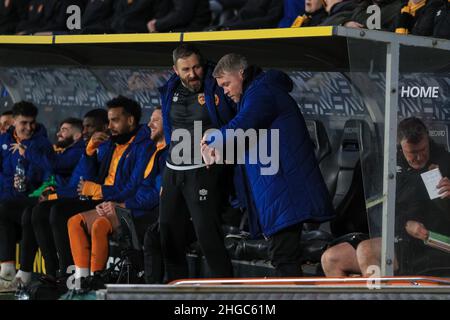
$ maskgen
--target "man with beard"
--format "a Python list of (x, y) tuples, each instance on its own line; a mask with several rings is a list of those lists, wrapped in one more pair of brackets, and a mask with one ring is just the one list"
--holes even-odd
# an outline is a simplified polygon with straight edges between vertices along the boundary
[[(235, 112), (231, 109), (231, 101), (227, 99), (212, 77), (213, 66), (206, 64), (198, 49), (188, 44), (183, 44), (173, 51), (174, 74), (160, 90), (161, 94), (163, 122), (165, 138), (169, 148), (166, 165), (163, 177), (160, 205), (160, 222), (161, 244), (168, 281), (188, 277), (188, 268), (186, 259), (187, 237), (186, 233), (191, 219), (201, 248), (213, 277), (232, 277), (232, 266), (224, 245), (220, 217), (223, 193), (219, 188), (219, 183), (224, 182), (220, 177), (223, 168), (219, 165), (206, 168), (198, 148), (202, 134), (211, 127), (217, 127), (229, 121)], [(198, 141), (194, 141), (197, 124), (201, 124)], [(188, 133), (190, 137), (180, 139), (179, 133)]]
[[(46, 135), (46, 131), (44, 127), (36, 123), (36, 119), (38, 112), (38, 108), (31, 103), (22, 101), (14, 104), (12, 110), (13, 112), (14, 124), (6, 133), (0, 136), (0, 144), (2, 147), (0, 153), (0, 183), (1, 187), (0, 198), (0, 259), (1, 263), (0, 280), (0, 291), (8, 290), (11, 286), (14, 277), (16, 272), (15, 268), (16, 252), (16, 242), (20, 236), (18, 230), (20, 227), (22, 213), (26, 207), (33, 206), (37, 200), (27, 197), (28, 192), (41, 185), (43, 178), (43, 174), (41, 169), (20, 155), (18, 146), (24, 146), (29, 154), (34, 153), (44, 153), (51, 152), (51, 144)], [(17, 167), (21, 162), (24, 172), (24, 178), (18, 176)]]
[[(166, 153), (167, 149), (163, 133), (161, 108), (156, 108), (153, 112), (148, 125), (151, 130), (151, 138), (156, 146), (144, 173), (144, 179), (131, 196), (122, 203), (110, 201), (101, 203), (95, 209), (77, 214), (69, 219), (68, 227), (71, 249), (76, 269), (75, 274), (81, 277), (80, 281), (82, 292), (86, 290), (96, 290), (104, 287), (104, 282), (110, 280), (102, 272), (106, 266), (109, 253), (108, 237), (118, 230), (119, 224), (116, 208), (119, 206), (129, 211), (132, 217), (139, 242), (143, 244), (144, 234), (148, 226), (156, 221), (159, 215), (159, 199), (161, 174), (165, 166)], [(133, 259), (137, 266), (143, 268), (141, 259)]]
[[(62, 294), (66, 289), (66, 282), (68, 267), (73, 264), (68, 235), (67, 226), (68, 219), (75, 214), (93, 209), (100, 203), (104, 201), (112, 201), (123, 202), (142, 180), (144, 170), (154, 146), (150, 139), (150, 131), (148, 127), (139, 125), (141, 114), (141, 109), (138, 103), (122, 96), (113, 99), (107, 103), (110, 135), (102, 131), (95, 132), (92, 136), (83, 155), (73, 173), (67, 186), (57, 187), (55, 193), (48, 196), (47, 201), (43, 201), (33, 209), (31, 221), (36, 237), (37, 242), (41, 250), (46, 263), (47, 282), (53, 281)], [(87, 200), (80, 200), (81, 194)], [(58, 279), (54, 278), (58, 275)]]
[(19, 145), (19, 151), (22, 156), (29, 161), (39, 167), (49, 175), (47, 176), (54, 175), (58, 184), (63, 184), (69, 179), (72, 172), (84, 151), (85, 143), (82, 137), (83, 125), (81, 119), (71, 118), (67, 118), (61, 122), (60, 128), (57, 134), (57, 142), (53, 145), (54, 152), (44, 153), (29, 152), (24, 148)]
[(96, 109), (88, 112), (85, 116), (83, 121), (76, 118), (68, 118), (62, 121), (57, 135), (57, 141), (53, 146), (54, 152), (42, 153), (28, 152), (22, 144), (15, 144), (21, 156), (40, 168), (45, 172), (47, 178), (53, 174), (55, 177), (55, 181), (58, 186), (62, 186), (67, 184), (84, 151), (87, 142), (95, 131), (105, 131), (107, 124), (107, 112), (103, 109)]
[[(106, 109), (93, 109), (84, 115), (83, 121), (73, 118), (69, 118), (63, 121), (57, 134), (57, 142), (53, 145), (54, 153), (30, 157), (36, 164), (41, 166), (49, 175), (54, 174), (56, 185), (50, 190), (53, 192), (59, 191), (63, 188), (68, 188), (77, 186), (80, 178), (83, 165), (80, 161), (85, 149), (87, 143), (95, 132), (106, 132), (108, 125), (108, 118)], [(48, 200), (49, 192), (44, 192), (41, 196), (41, 201)], [(51, 198), (56, 199), (57, 195)], [(69, 183), (75, 179), (77, 181)], [(61, 192), (61, 195), (65, 194)]]

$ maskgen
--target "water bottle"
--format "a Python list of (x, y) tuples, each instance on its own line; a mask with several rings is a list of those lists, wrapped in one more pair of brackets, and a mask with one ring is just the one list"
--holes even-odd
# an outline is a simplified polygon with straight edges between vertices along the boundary
[(25, 179), (26, 181), (25, 169), (22, 158), (19, 158), (16, 167), (15, 172), (15, 176), (19, 181), (16, 187), (16, 190), (19, 192), (25, 192), (26, 190), (26, 184)]
[(19, 285), (19, 286), (14, 295), (15, 296), (15, 300), (30, 300), (30, 296), (26, 289), (23, 285)]
[[(88, 196), (82, 195), (83, 194), (79, 195), (79, 200), (84, 201), (89, 200)], [(80, 176), (79, 182), (83, 182), (84, 181), (82, 176)]]

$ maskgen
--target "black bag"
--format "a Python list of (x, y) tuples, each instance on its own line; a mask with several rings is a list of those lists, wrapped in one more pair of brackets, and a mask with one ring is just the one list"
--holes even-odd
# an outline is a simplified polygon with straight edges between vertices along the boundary
[(48, 282), (43, 282), (42, 280), (38, 280), (33, 282), (19, 293), (19, 299), (40, 300), (57, 300), (64, 293), (58, 288), (56, 284)]
[[(138, 238), (132, 215), (130, 210), (117, 206), (115, 209), (120, 224), (117, 230), (112, 235), (110, 239), (115, 245), (119, 251), (120, 259), (119, 263), (108, 269), (103, 272), (105, 279), (105, 283), (145, 283), (143, 276), (144, 266), (142, 247)], [(116, 265), (120, 270), (118, 273), (114, 271)]]
[(318, 229), (314, 230), (303, 230), (301, 237), (301, 242), (302, 252), (301, 263), (319, 263), (323, 252), (327, 249), (328, 245), (333, 238), (331, 234), (322, 230)]
[(249, 234), (243, 231), (239, 234), (228, 234), (225, 238), (225, 246), (231, 258), (239, 260), (245, 260), (249, 261), (254, 260), (269, 260), (269, 242), (263, 239), (261, 240), (252, 240), (248, 239)]
[(123, 208), (119, 206), (114, 207), (120, 224), (118, 230), (115, 231), (112, 236), (119, 244), (121, 248), (139, 251), (142, 249), (137, 236), (136, 230), (133, 219), (131, 213), (128, 209)]

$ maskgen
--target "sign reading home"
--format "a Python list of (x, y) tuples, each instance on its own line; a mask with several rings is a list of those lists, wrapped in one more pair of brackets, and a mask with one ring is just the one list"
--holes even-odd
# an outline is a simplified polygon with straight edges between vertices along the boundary
[(439, 98), (439, 87), (435, 86), (431, 87), (431, 86), (426, 87), (424, 86), (402, 86), (401, 89), (401, 97), (404, 98)]

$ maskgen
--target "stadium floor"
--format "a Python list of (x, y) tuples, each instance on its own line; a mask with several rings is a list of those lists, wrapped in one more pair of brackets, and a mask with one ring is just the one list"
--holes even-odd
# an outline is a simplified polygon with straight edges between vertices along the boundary
[(15, 300), (14, 293), (0, 293), (0, 300)]

